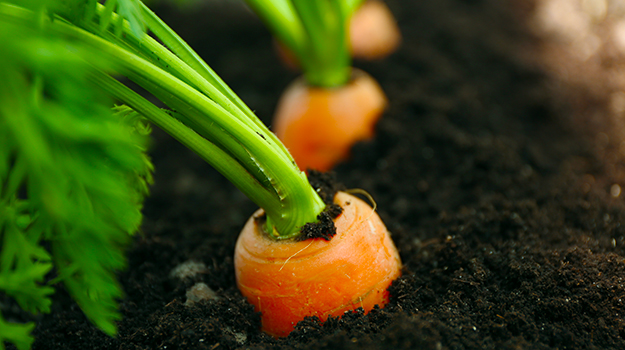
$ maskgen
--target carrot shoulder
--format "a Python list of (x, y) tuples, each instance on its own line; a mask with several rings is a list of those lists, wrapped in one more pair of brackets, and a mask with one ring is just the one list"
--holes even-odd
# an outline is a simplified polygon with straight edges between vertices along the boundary
[(378, 215), (363, 201), (346, 193), (338, 192), (334, 201), (343, 208), (343, 212), (335, 219), (337, 234), (329, 241), (318, 239), (302, 241), (277, 241), (268, 237), (258, 226), (257, 219), (263, 215), (262, 209), (255, 213), (245, 226), (237, 242), (235, 252), (235, 266), (237, 283), (242, 293), (255, 308), (262, 313), (262, 329), (273, 336), (286, 336), (293, 330), (294, 326), (306, 316), (317, 316), (324, 322), (329, 315), (340, 316), (346, 311), (361, 307), (367, 312), (376, 305), (383, 306), (388, 302), (388, 288), (392, 281), (400, 275), (401, 265), (400, 258), (387, 230)]
[(349, 40), (352, 56), (371, 60), (384, 58), (392, 53), (397, 49), (401, 42), (401, 34), (394, 17), (390, 10), (382, 1), (376, 0), (368, 0), (363, 3), (357, 11), (355, 11), (350, 21), (349, 30)]
[(311, 87), (302, 79), (296, 81), (288, 87), (278, 103), (273, 125), (275, 133), (289, 150), (301, 170), (311, 168), (322, 171), (330, 170), (335, 164), (348, 158), (350, 150), (354, 143), (369, 139), (373, 136), (376, 122), (380, 117), (387, 104), (387, 100), (381, 88), (373, 78), (364, 72), (354, 69), (353, 79), (346, 85), (334, 88)]

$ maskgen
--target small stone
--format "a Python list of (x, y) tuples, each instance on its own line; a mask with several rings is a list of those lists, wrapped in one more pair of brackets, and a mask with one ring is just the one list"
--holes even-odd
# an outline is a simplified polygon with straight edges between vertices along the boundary
[(236, 342), (240, 345), (244, 344), (247, 340), (247, 335), (244, 333), (240, 332), (236, 332), (230, 327), (226, 326), (225, 329), (225, 330), (233, 336)]
[(199, 282), (201, 283), (197, 283), (189, 289), (187, 290), (186, 295), (187, 299), (185, 303), (186, 306), (190, 306), (199, 301), (204, 300), (210, 301), (219, 299), (218, 295), (209, 287), (205, 283)]
[(206, 265), (200, 262), (193, 261), (189, 260), (176, 266), (170, 273), (170, 277), (175, 278), (182, 280), (187, 278), (191, 278), (199, 274), (204, 273), (207, 271)]

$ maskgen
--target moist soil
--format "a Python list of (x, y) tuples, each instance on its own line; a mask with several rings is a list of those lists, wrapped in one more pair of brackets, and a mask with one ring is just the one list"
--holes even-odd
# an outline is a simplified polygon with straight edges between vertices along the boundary
[[(126, 295), (120, 304), (119, 336), (110, 338), (91, 325), (60, 285), (55, 296), (52, 313), (38, 318), (33, 349), (555, 349), (625, 349), (625, 207), (620, 190), (624, 185), (620, 122), (610, 104), (611, 88), (603, 81), (601, 60), (593, 74), (568, 72), (577, 79), (563, 79), (548, 62), (566, 62), (555, 43), (530, 26), (537, 4), (532, 1), (470, 0), (388, 1), (404, 35), (404, 45), (393, 56), (377, 62), (356, 61), (354, 65), (376, 77), (390, 98), (390, 106), (379, 123), (375, 139), (354, 146), (352, 158), (335, 169), (334, 177), (348, 188), (362, 188), (371, 194), (400, 252), (404, 266), (403, 275), (390, 286), (390, 303), (365, 315), (358, 311), (320, 323), (313, 319), (303, 320), (289, 337), (277, 340), (259, 331), (259, 317), (236, 289), (232, 257), (237, 234), (256, 206), (202, 160), (156, 129), (151, 153), (156, 169), (152, 195), (145, 204), (145, 222), (128, 252), (129, 268), (118, 275)], [(258, 19), (237, 2), (213, 0), (182, 9), (161, 3), (156, 9), (268, 124), (281, 90), (299, 74), (284, 67), (277, 61), (270, 35)], [(202, 281), (218, 296), (212, 301), (187, 302), (187, 290)], [(189, 261), (198, 262), (196, 273), (183, 279), (169, 276), (174, 267)]]

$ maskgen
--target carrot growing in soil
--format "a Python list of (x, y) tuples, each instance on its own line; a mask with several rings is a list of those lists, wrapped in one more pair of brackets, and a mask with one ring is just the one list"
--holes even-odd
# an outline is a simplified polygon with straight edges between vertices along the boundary
[(401, 263), (396, 249), (383, 223), (373, 209), (360, 199), (344, 192), (338, 192), (334, 200), (343, 210), (335, 221), (337, 235), (328, 241), (318, 239), (284, 243), (269, 239), (257, 224), (262, 218), (262, 211), (257, 212), (246, 224), (237, 242), (235, 260), (238, 285), (241, 291), (262, 314), (263, 329), (276, 336), (286, 336), (291, 332), (297, 322), (307, 316), (316, 316), (325, 321), (329, 315), (340, 316), (346, 311), (361, 307), (367, 312), (377, 305), (382, 306), (388, 302), (387, 288), (400, 274)]
[[(341, 193), (333, 200), (344, 209), (332, 222), (325, 209), (337, 207), (325, 204), (282, 143), (196, 53), (178, 35), (138, 0), (109, 0), (103, 5), (91, 0), (35, 0), (19, 4), (0, 0), (0, 53), (0, 78), (0, 140), (5, 146), (0, 151), (0, 290), (30, 313), (50, 312), (52, 287), (43, 281), (53, 267), (59, 275), (49, 284), (62, 282), (90, 320), (110, 336), (116, 333), (115, 321), (121, 317), (115, 305), (122, 292), (115, 279), (115, 271), (126, 266), (122, 251), (141, 222), (140, 207), (150, 181), (151, 165), (145, 153), (146, 120), (161, 128), (210, 163), (262, 209), (245, 227), (235, 258), (242, 291), (252, 302), (263, 301), (263, 329), (274, 335), (286, 335), (292, 325), (307, 315), (327, 316), (360, 306), (384, 305), (387, 285), (399, 274), (400, 262), (388, 234), (372, 209), (362, 209), (357, 199)], [(332, 265), (336, 282), (352, 281), (346, 289), (329, 281), (324, 286), (326, 294), (344, 289), (345, 297), (321, 298), (307, 280), (328, 274), (327, 270), (308, 271), (309, 275), (295, 273), (300, 260), (293, 250), (322, 261), (322, 250), (330, 253), (325, 267)], [(27, 350), (33, 340), (29, 333), (35, 325), (6, 322), (0, 314), (0, 349), (5, 341)], [(326, 232), (323, 238), (300, 242), (304, 229), (320, 224), (339, 229), (335, 238)], [(122, 82), (121, 77), (126, 77), (161, 101), (167, 108), (160, 108)], [(362, 251), (372, 252), (364, 261), (376, 261), (376, 266), (367, 273), (358, 273), (349, 266), (364, 264)], [(256, 268), (259, 261), (275, 262), (288, 254), (278, 274), (270, 268)], [(294, 309), (294, 299), (281, 299), (281, 295), (299, 295), (300, 312)], [(103, 94), (125, 104), (112, 110), (110, 100), (97, 98)], [(258, 254), (261, 247), (249, 242), (263, 242), (271, 247)], [(365, 239), (354, 234), (362, 228), (370, 230)], [(254, 264), (238, 256), (253, 253)], [(264, 286), (272, 279), (280, 288)], [(284, 319), (290, 327), (273, 322)], [(302, 243), (312, 250), (300, 249)]]
[(246, 0), (263, 19), (275, 35), (298, 59), (304, 72), (304, 78), (290, 85), (279, 100), (273, 123), (274, 130), (293, 156), (302, 170), (310, 168), (325, 171), (347, 158), (354, 143), (371, 138), (376, 124), (387, 104), (387, 99), (376, 81), (364, 72), (352, 69), (347, 30), (350, 16), (360, 1), (348, 1), (270, 0)]

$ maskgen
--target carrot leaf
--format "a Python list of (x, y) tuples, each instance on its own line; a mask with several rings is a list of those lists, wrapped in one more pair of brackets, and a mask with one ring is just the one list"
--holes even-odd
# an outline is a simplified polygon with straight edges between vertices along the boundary
[(4, 343), (6, 342), (14, 344), (18, 350), (29, 350), (34, 339), (29, 335), (35, 327), (35, 323), (19, 324), (5, 321), (0, 313), (0, 350), (5, 350)]
[[(142, 203), (151, 182), (152, 167), (146, 152), (150, 128), (147, 121), (165, 130), (210, 163), (267, 213), (267, 232), (277, 239), (288, 239), (300, 234), (299, 229), (316, 218), (325, 206), (284, 146), (205, 62), (176, 34), (138, 0), (107, 0), (103, 5), (95, 0), (0, 0), (0, 120), (0, 276), (0, 290), (30, 313), (50, 312), (50, 296), (56, 283), (63, 283), (88, 318), (107, 334), (116, 334), (115, 321), (121, 318), (116, 303), (123, 294), (114, 274), (126, 266), (124, 251), (140, 224)], [(0, 318), (0, 349), (7, 340), (23, 350), (30, 345), (32, 324), (11, 324)], [(125, 84), (126, 77), (163, 102), (165, 108), (158, 107)], [(114, 102), (124, 104), (112, 109)], [(9, 334), (4, 329), (16, 330)]]
[[(111, 101), (87, 78), (96, 65), (103, 70), (110, 69), (109, 64), (87, 48), (34, 26), (30, 28), (6, 21), (0, 21), (0, 81), (0, 140), (3, 146), (0, 152), (0, 291), (13, 298), (24, 310), (32, 313), (49, 312), (53, 283), (62, 282), (88, 317), (108, 334), (115, 334), (115, 321), (120, 317), (115, 304), (122, 294), (114, 273), (125, 266), (124, 249), (141, 222), (141, 205), (151, 179), (152, 166), (145, 154), (149, 129), (134, 112), (122, 107), (115, 113), (110, 109)], [(10, 341), (20, 348), (27, 348), (31, 340), (26, 337), (32, 325), (2, 324), (0, 341)], [(48, 285), (44, 280), (53, 268), (57, 277)], [(5, 329), (16, 330), (12, 335), (5, 334)]]

